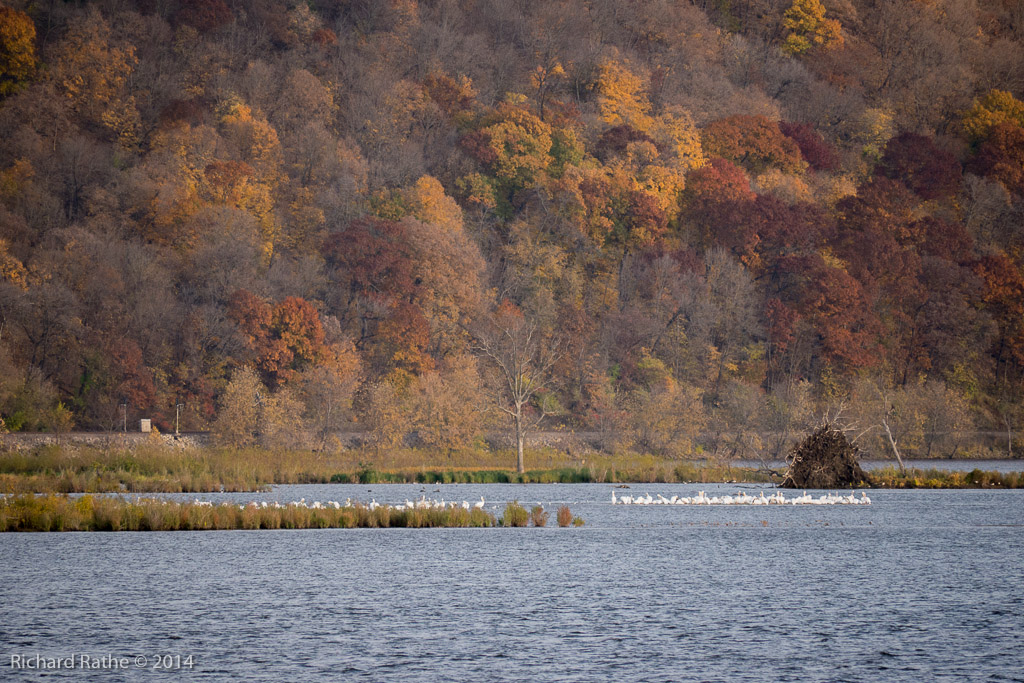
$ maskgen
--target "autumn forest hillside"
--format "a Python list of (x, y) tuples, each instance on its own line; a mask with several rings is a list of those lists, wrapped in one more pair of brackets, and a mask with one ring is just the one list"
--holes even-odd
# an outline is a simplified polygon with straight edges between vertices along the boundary
[(75, 2), (0, 3), (0, 411), (5, 431), (108, 430), (147, 416), (162, 430), (173, 429), (178, 405), (182, 430), (213, 430), (225, 443), (324, 447), (338, 430), (364, 430), (378, 446), (466, 447), (487, 430), (506, 426), (519, 398), (522, 420), (600, 434), (608, 447), (670, 456), (779, 454), (790, 436), (827, 411), (864, 427), (864, 446), (885, 452), (891, 438), (909, 455), (969, 452), (971, 431), (1015, 432), (1024, 425), (1024, 7), (1014, 0), (315, 0), (162, 0)]

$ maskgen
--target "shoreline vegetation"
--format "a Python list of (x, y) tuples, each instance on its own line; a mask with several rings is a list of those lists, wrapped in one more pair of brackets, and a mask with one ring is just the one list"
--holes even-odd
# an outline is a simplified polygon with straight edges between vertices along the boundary
[[(628, 453), (575, 459), (553, 449), (539, 449), (529, 455), (535, 467), (519, 474), (509, 465), (515, 461), (511, 452), (476, 450), (449, 453), (408, 449), (379, 453), (369, 450), (351, 450), (330, 454), (307, 451), (273, 451), (257, 449), (207, 449), (176, 451), (157, 447), (119, 450), (41, 446), (27, 452), (0, 452), (0, 494), (90, 493), (118, 492), (145, 493), (247, 492), (265, 490), (275, 485), (346, 483), (374, 484), (391, 483), (609, 483), (780, 483), (783, 472), (706, 462), (671, 460)], [(1024, 488), (1024, 472), (943, 471), (939, 462), (937, 468), (898, 470), (892, 466), (871, 471), (874, 488)]]
[[(547, 526), (548, 512), (539, 504), (528, 511), (516, 501), (508, 502), (500, 518), (481, 507), (429, 501), (428, 505), (410, 506), (355, 502), (330, 502), (248, 503), (193, 501), (177, 501), (148, 498), (127, 499), (116, 497), (86, 495), (74, 498), (66, 494), (34, 495), (0, 496), (0, 532), (129, 531), (203, 531), (226, 530), (362, 528), (465, 528)], [(558, 527), (583, 526), (584, 522), (563, 505), (557, 511)]]

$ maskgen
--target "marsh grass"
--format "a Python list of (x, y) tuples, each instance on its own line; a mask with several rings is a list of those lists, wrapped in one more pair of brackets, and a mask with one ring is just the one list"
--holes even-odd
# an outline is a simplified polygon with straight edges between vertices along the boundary
[(573, 516), (570, 509), (567, 505), (563, 505), (558, 508), (556, 517), (559, 527), (567, 527), (572, 524)]
[(75, 498), (63, 495), (0, 497), (0, 531), (166, 531), (189, 530), (349, 528), (376, 528), (491, 527), (497, 525), (494, 516), (485, 510), (460, 508), (400, 510), (386, 506), (374, 508), (357, 504), (349, 507), (325, 507), (315, 508), (293, 504), (275, 507), (226, 503), (216, 505), (149, 499), (126, 500), (116, 497), (86, 495)]
[(952, 489), (975, 488), (1024, 488), (1024, 472), (998, 472), (975, 469), (968, 472), (910, 468), (904, 474), (894, 467), (890, 466), (868, 472), (876, 488), (935, 488)]
[[(154, 446), (141, 446), (131, 451), (43, 446), (28, 452), (0, 452), (0, 493), (95, 493), (99, 492), (160, 493), (263, 490), (272, 485), (328, 483), (433, 483), (570, 483), (661, 482), (713, 480), (720, 472), (706, 472), (704, 467), (631, 454), (595, 457), (593, 464), (578, 465), (563, 453), (544, 448), (530, 454), (532, 460), (554, 465), (547, 469), (534, 469), (521, 474), (507, 468), (514, 459), (512, 452), (473, 450), (450, 454), (426, 450), (404, 450), (383, 454), (368, 450), (353, 450), (330, 454), (307, 451), (276, 451), (214, 448), (175, 450)], [(751, 470), (728, 469), (728, 479), (764, 480)]]
[[(428, 450), (401, 449), (383, 454), (370, 449), (355, 449), (332, 453), (213, 448), (178, 450), (144, 444), (132, 450), (43, 446), (28, 452), (0, 452), (0, 493), (97, 493), (101, 492), (160, 493), (236, 492), (265, 490), (271, 485), (338, 483), (408, 483), (431, 484), (456, 483), (490, 484), (507, 483), (699, 483), (732, 482), (763, 483), (773, 481), (768, 473), (711, 462), (669, 460), (627, 452), (612, 455), (588, 454), (585, 461), (578, 461), (561, 451), (544, 448), (529, 451), (527, 460), (545, 466), (520, 474), (508, 468), (515, 456), (508, 450), (469, 449), (452, 453)], [(905, 476), (888, 469), (872, 472), (879, 486), (904, 488), (931, 486), (953, 488), (1024, 486), (1021, 473), (911, 471)]]

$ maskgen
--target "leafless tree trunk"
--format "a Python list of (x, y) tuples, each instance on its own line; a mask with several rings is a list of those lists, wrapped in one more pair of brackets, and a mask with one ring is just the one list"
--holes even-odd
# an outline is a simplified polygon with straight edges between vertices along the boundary
[(544, 405), (539, 406), (539, 415), (534, 419), (530, 412), (530, 404), (537, 395), (549, 387), (552, 377), (552, 369), (559, 357), (560, 344), (558, 339), (548, 338), (540, 332), (535, 321), (528, 320), (517, 310), (508, 310), (504, 307), (483, 323), (475, 334), (477, 350), (492, 362), (500, 377), (500, 386), (495, 388), (498, 407), (513, 421), (517, 453), (517, 472), (525, 472), (524, 443), (527, 432), (536, 427), (548, 413)]
[(1011, 424), (1009, 412), (1003, 412), (1003, 421), (1006, 428), (1007, 442), (1007, 457), (1012, 459), (1013, 455), (1012, 447), (1013, 441), (1012, 424)]
[(882, 418), (881, 423), (893, 452), (898, 462), (902, 474), (905, 473), (906, 469), (896, 442), (891, 431), (888, 419), (888, 413), (884, 413)]

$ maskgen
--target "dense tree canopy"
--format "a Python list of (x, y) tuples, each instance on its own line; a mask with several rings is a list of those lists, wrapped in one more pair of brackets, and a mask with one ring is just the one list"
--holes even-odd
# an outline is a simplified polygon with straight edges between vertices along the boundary
[(0, 11), (0, 413), (8, 430), (44, 429), (55, 405), (65, 406), (81, 429), (111, 429), (122, 405), (166, 428), (178, 402), (188, 429), (219, 428), (235, 443), (284, 442), (282, 426), (298, 419), (323, 446), (334, 429), (368, 428), (385, 444), (468, 445), (508, 403), (494, 360), (503, 315), (539, 345), (558, 339), (558, 354), (537, 347), (544, 375), (516, 409), (519, 423), (544, 413), (576, 429), (618, 433), (628, 447), (671, 455), (744, 452), (758, 444), (744, 429), (786, 430), (831, 401), (856, 399), (865, 380), (954, 406), (977, 428), (1004, 425), (1009, 405), (1024, 400), (1024, 33), (1011, 2), (947, 0), (932, 2), (668, 2), (355, 0), (335, 3), (217, 0), (123, 3), (101, 0), (75, 3), (8, 2)]

